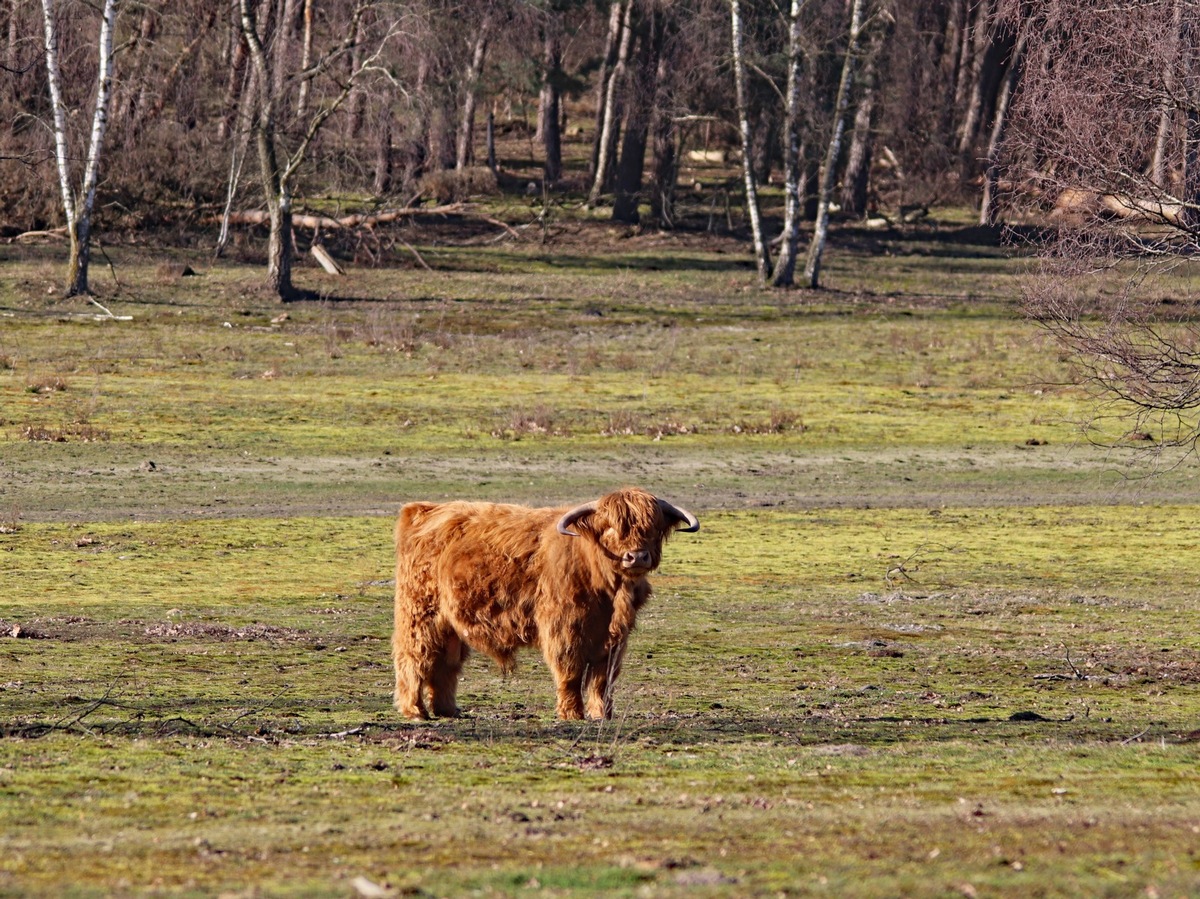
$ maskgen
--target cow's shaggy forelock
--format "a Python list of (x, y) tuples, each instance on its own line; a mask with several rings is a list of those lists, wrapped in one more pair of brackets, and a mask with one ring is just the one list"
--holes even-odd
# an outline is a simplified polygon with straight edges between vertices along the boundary
[[(627, 488), (601, 498), (596, 504), (596, 510), (584, 524), (583, 529), (588, 531), (618, 558), (624, 551), (649, 550), (653, 557), (652, 571), (660, 562), (662, 544), (672, 529), (656, 497), (646, 491), (634, 488)], [(611, 530), (613, 534), (611, 546), (606, 543), (605, 535)]]

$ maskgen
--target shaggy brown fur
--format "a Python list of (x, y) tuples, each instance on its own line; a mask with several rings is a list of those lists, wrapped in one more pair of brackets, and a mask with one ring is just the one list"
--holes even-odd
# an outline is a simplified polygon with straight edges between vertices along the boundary
[(538, 645), (557, 681), (557, 716), (570, 719), (611, 717), (611, 691), (637, 612), (652, 593), (646, 575), (659, 566), (663, 541), (677, 527), (697, 530), (696, 518), (640, 489), (626, 488), (573, 510), (470, 502), (410, 503), (403, 506), (396, 528), (397, 555), (393, 652), (396, 678), (395, 707), (410, 719), (457, 714), (456, 693), (459, 675), (470, 648), (486, 653), (507, 670), (512, 667), (518, 647)]

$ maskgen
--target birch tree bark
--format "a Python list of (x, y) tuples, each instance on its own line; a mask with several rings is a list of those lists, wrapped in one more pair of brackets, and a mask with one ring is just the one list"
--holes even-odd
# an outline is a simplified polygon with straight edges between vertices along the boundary
[[(1174, 107), (1173, 98), (1176, 90), (1174, 65), (1169, 63), (1163, 70), (1163, 100), (1159, 117), (1159, 122), (1150, 169), (1153, 184), (1161, 188), (1166, 186), (1166, 165), (1167, 147), (1174, 121)], [(1179, 50), (1180, 34), (1182, 27), (1182, 0), (1174, 0), (1171, 30), (1167, 37), (1168, 57), (1173, 64)]]
[(818, 189), (818, 206), (813, 238), (808, 251), (804, 276), (806, 284), (813, 289), (819, 288), (820, 268), (828, 231), (829, 213), (849, 102), (859, 50), (863, 21), (864, 0), (853, 0), (852, 5), (849, 38), (836, 97), (832, 132), (820, 173)]
[(456, 150), (456, 170), (462, 171), (474, 162), (473, 144), (473, 136), (479, 86), (490, 38), (491, 20), (490, 16), (484, 18), (475, 40), (471, 60), (465, 73), (462, 115), (458, 132)]
[(800, 185), (803, 179), (801, 152), (800, 92), (803, 60), (801, 42), (802, 35), (800, 17), (805, 0), (791, 0), (789, 15), (787, 81), (784, 105), (784, 154), (785, 208), (781, 248), (771, 279), (774, 287), (788, 287), (794, 285), (794, 274), (799, 242), (801, 211)]
[(112, 96), (113, 38), (117, 0), (103, 0), (97, 50), (99, 58), (96, 83), (96, 94), (85, 166), (77, 190), (73, 180), (67, 125), (68, 116), (63, 94), (55, 0), (42, 0), (48, 87), (51, 95), (56, 164), (70, 244), (67, 278), (67, 296), (90, 295), (89, 276), (92, 220), (102, 154)]
[(750, 221), (754, 245), (757, 270), (760, 282), (766, 283), (771, 270), (769, 248), (764, 236), (757, 190), (756, 176), (754, 171), (752, 138), (748, 114), (746, 75), (744, 52), (743, 19), (739, 0), (730, 0), (732, 44), (736, 100), (741, 147), (747, 211)]
[(617, 100), (625, 78), (632, 39), (632, 17), (635, 0), (626, 0), (621, 19), (621, 30), (616, 60), (606, 87), (603, 124), (597, 136), (597, 158), (593, 182), (586, 205), (591, 208), (597, 204), (610, 178), (616, 138), (617, 118)]
[(609, 82), (616, 62), (624, 18), (625, 4), (622, 0), (612, 0), (604, 53), (597, 76), (595, 126), (593, 143), (588, 172), (589, 179), (594, 180), (599, 160), (601, 136), (604, 132)]
[(849, 148), (842, 180), (841, 200), (843, 212), (856, 216), (865, 216), (869, 197), (870, 171), (873, 155), (873, 135), (872, 131), (878, 83), (878, 64), (879, 48), (875, 42), (883, 40), (882, 30), (877, 30), (875, 40), (868, 44), (862, 68), (861, 92), (854, 115)]

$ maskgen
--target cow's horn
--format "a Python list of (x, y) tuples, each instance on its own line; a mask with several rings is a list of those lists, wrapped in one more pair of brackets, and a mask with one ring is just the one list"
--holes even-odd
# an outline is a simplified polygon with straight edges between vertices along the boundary
[(560, 534), (576, 537), (580, 535), (577, 532), (570, 530), (570, 526), (583, 517), (595, 511), (596, 507), (595, 501), (580, 505), (569, 511), (558, 522), (557, 529)]
[(687, 526), (679, 529), (682, 532), (694, 532), (698, 531), (700, 526), (697, 518), (691, 513), (684, 509), (677, 507), (663, 499), (658, 499), (659, 504), (664, 512), (668, 517), (672, 517), (686, 523)]

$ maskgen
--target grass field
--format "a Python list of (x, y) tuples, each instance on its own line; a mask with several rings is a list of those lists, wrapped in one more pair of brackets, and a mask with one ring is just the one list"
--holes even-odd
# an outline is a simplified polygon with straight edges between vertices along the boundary
[[(55, 298), (53, 254), (10, 248), (0, 272), (0, 747), (0, 895), (457, 896), (1185, 896), (1200, 893), (1200, 611), (1200, 501), (1191, 460), (1150, 477), (1120, 429), (1081, 431), (1091, 411), (1051, 344), (1016, 311), (1020, 264), (998, 247), (933, 233), (844, 237), (830, 252), (825, 293), (759, 291), (738, 245), (688, 246), (648, 235), (572, 254), (531, 244), (420, 250), (433, 269), (357, 269), (340, 281), (303, 269), (297, 279), (320, 297), (285, 307), (262, 299), (257, 268), (190, 258), (196, 277), (163, 274), (163, 250), (111, 251), (121, 287), (96, 279), (115, 321), (89, 305)], [(391, 525), (401, 502), (448, 497), (571, 503), (635, 482), (699, 513), (702, 531), (673, 538), (632, 641), (610, 723), (555, 722), (550, 674), (531, 652), (507, 678), (476, 656), (463, 676), (461, 719), (412, 725), (390, 708)]]

